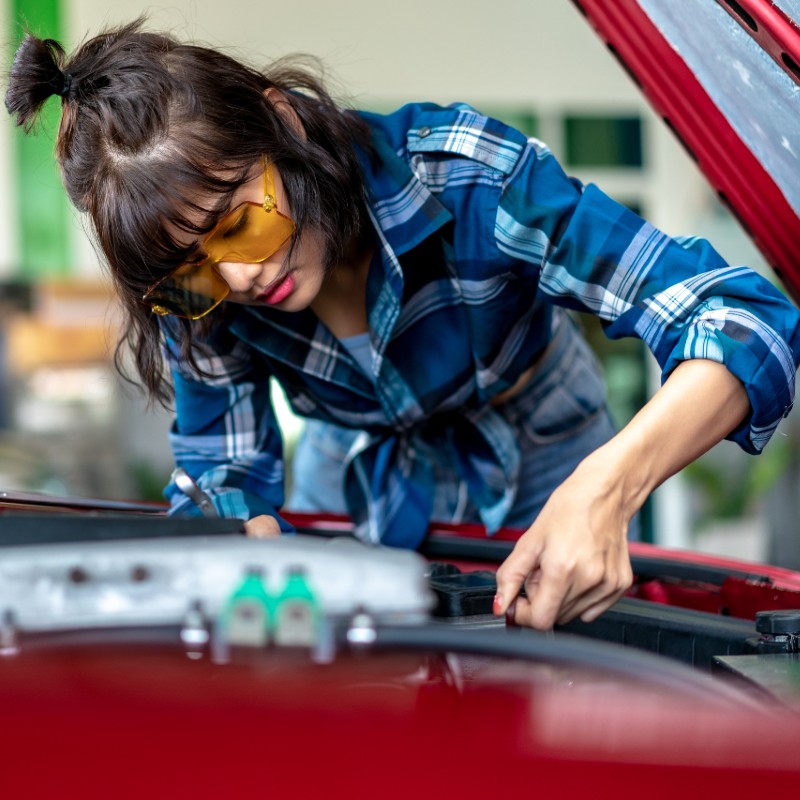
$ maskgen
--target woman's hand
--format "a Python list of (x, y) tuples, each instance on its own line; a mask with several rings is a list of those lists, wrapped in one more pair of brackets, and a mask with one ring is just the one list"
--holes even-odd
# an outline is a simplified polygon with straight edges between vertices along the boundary
[(279, 537), (281, 533), (279, 525), (277, 521), (274, 517), (267, 515), (261, 515), (244, 522), (244, 528), (245, 532), (248, 537), (262, 539)]
[(588, 459), (553, 493), (534, 523), (522, 537), (497, 573), (498, 594), (495, 600), (495, 612), (502, 615), (524, 585), (526, 597), (517, 598), (514, 618), (517, 623), (544, 630), (578, 617), (587, 622), (593, 620), (619, 599), (630, 586), (633, 578), (627, 547), (627, 530), (631, 514), (625, 507), (618, 486), (606, 479), (608, 474), (597, 469), (598, 463), (591, 461), (599, 452)]
[[(551, 496), (534, 524), (525, 532), (497, 574), (498, 591), (493, 611), (503, 615), (516, 600), (515, 621), (545, 630), (580, 616), (583, 621), (592, 621), (617, 601), (631, 584), (632, 576), (626, 541), (628, 523), (650, 493), (665, 480), (724, 438), (744, 419), (750, 405), (742, 383), (719, 363), (699, 359), (682, 362), (652, 399), (617, 436), (586, 458)], [(516, 598), (524, 584), (527, 598)]]

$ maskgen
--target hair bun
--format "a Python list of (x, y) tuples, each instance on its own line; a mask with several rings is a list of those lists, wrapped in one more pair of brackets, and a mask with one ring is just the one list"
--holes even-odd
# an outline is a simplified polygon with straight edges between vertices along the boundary
[(73, 78), (70, 73), (62, 70), (65, 59), (65, 51), (59, 43), (51, 39), (43, 40), (27, 33), (16, 52), (10, 72), (5, 102), (8, 112), (16, 117), (17, 124), (29, 130), (34, 123), (45, 101), (53, 95), (66, 96), (72, 88)]

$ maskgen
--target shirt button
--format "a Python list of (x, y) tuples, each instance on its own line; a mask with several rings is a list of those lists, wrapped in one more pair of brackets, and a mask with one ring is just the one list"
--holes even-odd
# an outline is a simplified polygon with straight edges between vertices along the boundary
[(427, 126), (422, 126), (418, 131), (418, 136), (421, 138), (425, 138), (431, 134), (431, 128)]

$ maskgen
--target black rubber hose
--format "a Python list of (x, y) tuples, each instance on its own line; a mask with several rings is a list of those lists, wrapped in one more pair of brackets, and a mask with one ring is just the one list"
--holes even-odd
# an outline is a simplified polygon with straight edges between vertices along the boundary
[(730, 684), (717, 680), (683, 665), (642, 651), (598, 641), (581, 639), (567, 634), (548, 635), (527, 629), (502, 629), (478, 630), (442, 624), (422, 626), (376, 626), (373, 649), (384, 651), (398, 650), (437, 653), (455, 653), (525, 660), (530, 662), (566, 664), (600, 670), (660, 687), (688, 698), (719, 704), (729, 708), (733, 704), (750, 707), (763, 705), (746, 692)]

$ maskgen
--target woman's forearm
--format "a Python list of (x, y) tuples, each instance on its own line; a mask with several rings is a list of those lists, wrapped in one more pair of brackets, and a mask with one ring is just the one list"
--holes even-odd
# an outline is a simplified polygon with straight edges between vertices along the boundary
[(611, 480), (621, 481), (621, 494), (626, 510), (632, 516), (641, 506), (648, 495), (664, 481), (722, 440), (742, 422), (749, 410), (749, 401), (742, 383), (720, 363), (701, 359), (693, 359), (680, 364), (651, 399), (618, 435), (586, 459), (581, 468), (599, 471)]

